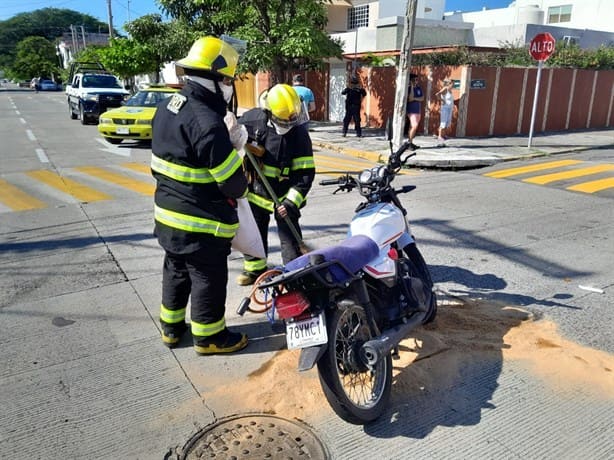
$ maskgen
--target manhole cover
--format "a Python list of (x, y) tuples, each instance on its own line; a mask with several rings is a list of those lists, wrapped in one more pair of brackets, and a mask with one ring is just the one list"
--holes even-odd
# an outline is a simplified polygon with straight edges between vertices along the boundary
[(228, 417), (204, 428), (191, 438), (183, 449), (180, 458), (185, 460), (206, 459), (241, 460), (250, 459), (311, 459), (324, 460), (329, 458), (326, 448), (307, 425), (275, 416), (264, 414), (246, 415)]

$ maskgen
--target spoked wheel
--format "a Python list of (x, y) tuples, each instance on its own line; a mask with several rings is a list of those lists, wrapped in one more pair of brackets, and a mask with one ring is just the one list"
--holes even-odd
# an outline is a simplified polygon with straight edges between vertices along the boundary
[(360, 347), (373, 337), (363, 306), (351, 304), (334, 310), (333, 314), (327, 318), (328, 341), (325, 352), (318, 362), (318, 370), (321, 386), (329, 403), (338, 416), (350, 423), (363, 424), (376, 419), (386, 408), (390, 397), (392, 377), (392, 364), (391, 353), (369, 368), (360, 358)]

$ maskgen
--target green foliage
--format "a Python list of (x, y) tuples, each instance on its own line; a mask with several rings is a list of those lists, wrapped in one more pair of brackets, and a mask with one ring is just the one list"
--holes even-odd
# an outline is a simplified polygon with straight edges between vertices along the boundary
[(57, 78), (59, 71), (59, 63), (55, 47), (50, 41), (42, 37), (33, 36), (26, 38), (18, 43), (16, 49), (16, 57), (8, 73), (13, 77), (22, 80), (37, 77), (46, 77)]
[(70, 24), (83, 26), (86, 31), (93, 32), (108, 32), (108, 25), (91, 16), (67, 9), (44, 8), (28, 13), (20, 13), (5, 21), (0, 21), (0, 68), (6, 69), (11, 68), (17, 52), (17, 44), (27, 37), (34, 36), (42, 37), (55, 44), (64, 33), (70, 33)]
[(248, 45), (246, 53), (239, 63), (239, 72), (271, 71), (277, 81), (287, 81), (290, 73), (299, 69), (318, 68), (326, 57), (341, 57), (342, 51), (340, 43), (331, 39), (325, 32), (327, 18), (323, 0), (245, 0), (241, 2), (226, 0), (158, 0), (163, 10), (170, 16), (186, 23), (199, 35), (214, 35), (229, 34), (247, 41)]
[(154, 47), (148, 44), (143, 44), (131, 38), (119, 38), (112, 41), (110, 46), (100, 50), (100, 60), (107, 70), (124, 79), (129, 79), (135, 75), (153, 72), (157, 72), (160, 67), (157, 53)]
[[(527, 45), (504, 43), (500, 50), (487, 52), (471, 50), (465, 47), (459, 47), (451, 51), (412, 54), (412, 65), (452, 65), (456, 66), (460, 65), (506, 67), (514, 66), (527, 67), (536, 66), (537, 62), (530, 55)], [(562, 43), (557, 43), (555, 51), (549, 59), (544, 62), (547, 67), (562, 67), (584, 69), (614, 69), (614, 46), (607, 46), (603, 45), (597, 49), (581, 49), (576, 45), (566, 45)]]

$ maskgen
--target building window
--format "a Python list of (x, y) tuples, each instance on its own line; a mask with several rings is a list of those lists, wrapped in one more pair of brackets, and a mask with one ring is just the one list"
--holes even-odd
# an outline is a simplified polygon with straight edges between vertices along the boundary
[(557, 6), (548, 8), (548, 18), (547, 23), (550, 24), (555, 23), (570, 22), (571, 20), (572, 5), (565, 5), (561, 6)]
[(574, 45), (578, 45), (580, 40), (580, 37), (576, 36), (564, 36), (563, 39), (563, 43), (567, 46)]
[(347, 26), (348, 30), (355, 29), (359, 27), (367, 27), (369, 23), (369, 4), (350, 8), (348, 11), (348, 15)]

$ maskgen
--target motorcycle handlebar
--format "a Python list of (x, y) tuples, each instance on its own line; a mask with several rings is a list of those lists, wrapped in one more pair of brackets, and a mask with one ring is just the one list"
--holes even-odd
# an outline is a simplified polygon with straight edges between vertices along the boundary
[(341, 183), (340, 179), (327, 179), (325, 180), (321, 180), (319, 184), (322, 185), (338, 185)]

